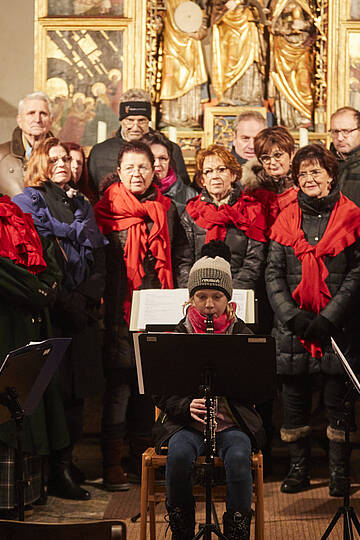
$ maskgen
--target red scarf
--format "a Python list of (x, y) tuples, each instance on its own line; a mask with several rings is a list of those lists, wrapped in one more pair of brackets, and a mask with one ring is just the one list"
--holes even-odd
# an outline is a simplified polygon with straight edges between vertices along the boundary
[(228, 226), (232, 225), (241, 230), (250, 238), (262, 242), (266, 242), (266, 237), (265, 235), (267, 226), (262, 204), (255, 198), (249, 195), (241, 195), (234, 205), (224, 204), (217, 206), (212, 203), (201, 200), (201, 194), (188, 202), (186, 209), (191, 218), (196, 222), (198, 226), (207, 230), (206, 234), (205, 243), (215, 240), (225, 240)]
[[(324, 308), (331, 299), (331, 295), (325, 281), (328, 275), (328, 271), (324, 262), (324, 256), (335, 257), (347, 247), (353, 244), (360, 236), (360, 209), (344, 195), (341, 194), (333, 209), (324, 234), (318, 244), (313, 246), (306, 241), (301, 225), (301, 219), (302, 213), (298, 202), (294, 201), (281, 212), (271, 230), (270, 238), (283, 245), (292, 247), (296, 256), (302, 262), (302, 277), (301, 281), (294, 291), (292, 296), (301, 309), (317, 314)], [(321, 349), (318, 345), (300, 340), (313, 357), (319, 358), (323, 355)]]
[[(186, 314), (192, 326), (195, 333), (206, 333), (206, 322), (207, 318), (203, 315), (191, 304), (188, 309)], [(229, 318), (226, 311), (219, 317), (214, 317), (213, 321), (214, 325), (214, 334), (224, 334), (227, 330), (232, 322)], [(236, 303), (231, 302), (234, 312), (236, 311)]]
[[(114, 231), (128, 230), (124, 252), (124, 257), (127, 270), (127, 296), (124, 304), (125, 320), (129, 322), (132, 295), (132, 291), (140, 288), (145, 273), (142, 264), (148, 249), (156, 259), (155, 267), (162, 289), (173, 288), (170, 242), (167, 221), (167, 212), (171, 203), (170, 199), (162, 195), (156, 186), (156, 200), (139, 201), (121, 182), (116, 182), (107, 189), (103, 197), (94, 207), (97, 223), (102, 233), (107, 235)], [(148, 233), (147, 223), (149, 219), (154, 224)]]
[(11, 259), (17, 265), (24, 267), (33, 274), (37, 274), (46, 269), (47, 265), (43, 257), (43, 251), (41, 242), (34, 225), (32, 216), (23, 212), (17, 205), (12, 202), (8, 196), (2, 196), (0, 199), (0, 256)]

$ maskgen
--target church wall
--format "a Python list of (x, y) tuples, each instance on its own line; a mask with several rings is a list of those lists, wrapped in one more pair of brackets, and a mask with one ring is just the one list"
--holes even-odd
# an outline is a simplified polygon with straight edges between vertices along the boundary
[(0, 142), (7, 140), (16, 124), (17, 105), (19, 100), (26, 94), (34, 90), (34, 0), (0, 0), (1, 14), (0, 31)]

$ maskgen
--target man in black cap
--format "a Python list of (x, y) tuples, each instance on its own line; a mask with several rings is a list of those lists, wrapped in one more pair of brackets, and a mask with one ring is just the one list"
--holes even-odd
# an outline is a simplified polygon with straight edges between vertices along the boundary
[[(91, 187), (97, 192), (99, 187), (100, 181), (108, 174), (116, 170), (118, 165), (117, 160), (118, 153), (120, 148), (124, 142), (131, 142), (140, 140), (145, 134), (152, 130), (149, 124), (151, 117), (151, 102), (149, 94), (143, 90), (139, 89), (131, 89), (123, 94), (120, 101), (120, 127), (115, 136), (101, 143), (96, 144), (92, 149), (89, 156), (88, 161), (89, 178)], [(185, 183), (189, 183), (189, 179), (180, 147), (175, 143), (171, 143), (173, 146), (173, 157), (175, 161), (178, 176), (182, 178)]]

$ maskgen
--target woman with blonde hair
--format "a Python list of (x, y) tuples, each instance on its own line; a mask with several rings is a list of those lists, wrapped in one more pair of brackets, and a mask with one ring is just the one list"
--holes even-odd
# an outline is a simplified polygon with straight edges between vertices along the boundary
[(99, 311), (104, 285), (104, 260), (103, 247), (108, 243), (98, 229), (91, 204), (80, 194), (69, 188), (71, 178), (70, 155), (65, 145), (59, 139), (52, 137), (42, 142), (30, 158), (24, 180), (25, 186), (23, 193), (16, 196), (14, 201), (23, 211), (32, 215), (37, 232), (52, 241), (56, 250), (58, 262), (63, 273), (62, 286), (51, 314), (52, 324), (58, 336), (72, 337), (72, 343), (60, 366), (61, 385), (71, 444), (66, 451), (52, 456), (52, 468), (48, 486), (49, 493), (65, 498), (85, 500), (90, 498), (90, 493), (78, 485), (84, 477), (72, 462), (72, 447), (79, 439), (82, 432), (82, 415), (84, 398), (102, 390), (102, 372), (98, 323)]
[(184, 212), (181, 217), (181, 221), (186, 233), (189, 245), (185, 258), (180, 267), (178, 281), (181, 286), (186, 286), (190, 268), (199, 257), (202, 246), (212, 240), (222, 240), (229, 246), (231, 253), (231, 269), (234, 288), (255, 289), (265, 262), (266, 252), (266, 239), (265, 232), (267, 226), (263, 209), (262, 203), (250, 195), (243, 194), (241, 190), (240, 181), (242, 174), (241, 166), (230, 152), (221, 145), (212, 145), (198, 153), (196, 160), (196, 174), (203, 186), (201, 193), (195, 198), (189, 201)]

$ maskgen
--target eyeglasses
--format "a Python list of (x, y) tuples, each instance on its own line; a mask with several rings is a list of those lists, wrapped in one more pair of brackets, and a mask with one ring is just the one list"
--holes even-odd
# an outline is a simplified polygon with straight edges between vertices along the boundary
[(151, 168), (144, 165), (141, 165), (137, 167), (133, 166), (128, 166), (121, 169), (121, 173), (122, 172), (128, 175), (133, 175), (136, 171), (142, 176), (146, 175), (147, 174), (153, 170)]
[(266, 165), (270, 164), (272, 158), (276, 159), (274, 160), (276, 161), (280, 161), (283, 156), (286, 153), (284, 152), (277, 151), (273, 153), (275, 154), (269, 155), (263, 155), (259, 158), (261, 163), (266, 164)]
[(71, 161), (71, 157), (66, 155), (65, 156), (55, 157), (49, 158), (49, 162), (51, 165), (55, 165), (56, 164), (60, 161), (61, 161), (65, 164), (69, 163)]
[(212, 169), (204, 169), (202, 172), (202, 174), (208, 178), (215, 172), (215, 174), (219, 174), (221, 176), (225, 174), (225, 173), (228, 169), (228, 167), (224, 166), (219, 166), (219, 167)]
[(297, 177), (298, 180), (305, 180), (309, 177), (314, 180), (317, 180), (324, 172), (324, 170), (322, 170), (314, 169), (314, 170), (307, 172), (303, 172), (298, 174)]
[(135, 119), (125, 118), (121, 121), (124, 122), (126, 126), (130, 128), (131, 127), (135, 125), (137, 125), (141, 127), (145, 127), (148, 125), (149, 121), (147, 118), (139, 118)]
[(329, 132), (330, 133), (332, 137), (337, 137), (341, 134), (342, 136), (346, 138), (353, 132), (359, 129), (360, 129), (359, 127), (355, 127), (357, 128), (349, 129), (330, 129)]

